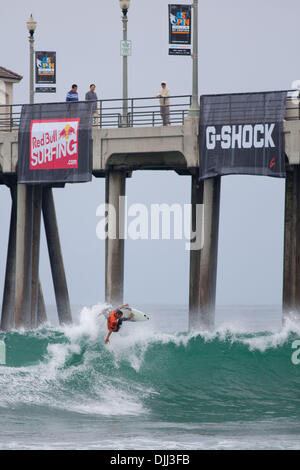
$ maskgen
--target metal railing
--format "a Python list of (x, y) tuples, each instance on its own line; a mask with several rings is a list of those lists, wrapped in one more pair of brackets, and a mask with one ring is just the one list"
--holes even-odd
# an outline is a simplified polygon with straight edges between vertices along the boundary
[(0, 108), (0, 131), (11, 131), (15, 129), (18, 129), (20, 122), (20, 117), (21, 113), (22, 105), (1, 105)]
[[(123, 117), (123, 99), (106, 99), (97, 101), (97, 113), (94, 114), (93, 123), (93, 127), (105, 128), (136, 127), (141, 126), (150, 127), (163, 125), (159, 98), (151, 97), (144, 97), (140, 98), (130, 98), (127, 100), (128, 113)], [(191, 95), (170, 96), (169, 115), (170, 125), (182, 125), (189, 111), (191, 104)], [(19, 126), (22, 107), (22, 103), (15, 105), (0, 105), (0, 131), (8, 131), (17, 130)], [(300, 120), (300, 91), (296, 90), (284, 90), (287, 92), (285, 120)]]
[[(97, 101), (97, 109), (94, 114), (93, 119), (93, 127), (106, 128), (146, 126), (161, 126), (163, 123), (159, 98), (151, 97), (144, 97), (140, 98), (128, 98), (127, 103), (128, 112), (125, 117), (123, 114), (123, 99), (106, 99)], [(170, 125), (182, 125), (189, 111), (191, 104), (192, 95), (178, 95), (169, 97), (170, 103), (168, 106), (169, 121)], [(20, 103), (19, 105), (0, 105), (0, 131), (8, 131), (17, 130), (19, 126), (22, 107)], [(69, 101), (68, 104), (73, 105)]]

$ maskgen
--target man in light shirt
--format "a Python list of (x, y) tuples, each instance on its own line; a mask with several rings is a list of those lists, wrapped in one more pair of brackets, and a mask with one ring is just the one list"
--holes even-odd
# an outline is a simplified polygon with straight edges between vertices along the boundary
[(161, 88), (157, 96), (155, 97), (160, 98), (160, 111), (163, 122), (163, 125), (166, 126), (170, 124), (169, 117), (169, 113), (170, 113), (169, 109), (170, 101), (169, 96), (170, 98), (170, 91), (167, 87), (165, 81), (161, 81)]
[(98, 122), (97, 99), (98, 100), (97, 94), (95, 92), (95, 88), (96, 88), (95, 84), (91, 84), (90, 87), (90, 91), (87, 92), (85, 96), (85, 100), (88, 101), (93, 101), (92, 107), (93, 111), (93, 124), (97, 126)]

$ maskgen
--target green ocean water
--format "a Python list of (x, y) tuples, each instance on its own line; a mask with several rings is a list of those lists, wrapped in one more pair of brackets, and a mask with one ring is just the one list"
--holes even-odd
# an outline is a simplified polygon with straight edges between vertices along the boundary
[[(178, 331), (183, 312), (166, 309), (152, 313), (152, 322), (123, 325), (120, 333), (112, 335), (110, 345), (103, 345), (106, 333), (105, 318), (99, 314), (101, 306), (82, 309), (75, 324), (67, 327), (45, 326), (35, 331), (0, 333), (0, 341), (5, 344), (6, 362), (0, 366), (0, 448), (128, 449), (279, 448), (299, 448), (300, 428), (300, 366), (292, 360), (292, 354), (297, 359), (295, 343), (300, 337), (300, 325), (293, 321), (273, 329), (256, 331), (251, 328), (241, 328), (234, 323), (224, 324), (209, 332)], [(158, 329), (159, 323), (165, 327)]]

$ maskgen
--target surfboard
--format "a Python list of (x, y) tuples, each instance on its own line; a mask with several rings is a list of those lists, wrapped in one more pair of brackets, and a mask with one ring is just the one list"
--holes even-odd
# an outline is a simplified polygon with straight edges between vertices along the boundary
[(129, 306), (127, 307), (123, 307), (120, 309), (123, 313), (124, 317), (127, 318), (129, 317), (130, 313), (133, 313), (133, 317), (130, 321), (136, 322), (139, 321), (145, 321), (150, 320), (149, 316), (147, 315), (143, 312), (137, 309), (136, 309)]
[[(128, 318), (131, 312), (132, 312), (134, 316), (133, 317), (130, 321), (136, 322), (139, 321), (145, 321), (150, 320), (149, 316), (143, 312), (137, 309), (133, 308), (129, 306), (125, 306), (127, 307), (123, 307), (120, 309), (123, 313), (124, 318)], [(108, 319), (109, 315), (112, 311), (111, 309), (107, 308), (98, 315), (104, 315), (105, 318)]]

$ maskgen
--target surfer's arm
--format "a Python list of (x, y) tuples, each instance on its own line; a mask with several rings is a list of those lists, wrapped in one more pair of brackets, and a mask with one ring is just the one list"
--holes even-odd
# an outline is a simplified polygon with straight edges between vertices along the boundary
[(112, 332), (112, 330), (110, 330), (106, 338), (105, 343), (106, 345), (109, 341), (109, 339)]

